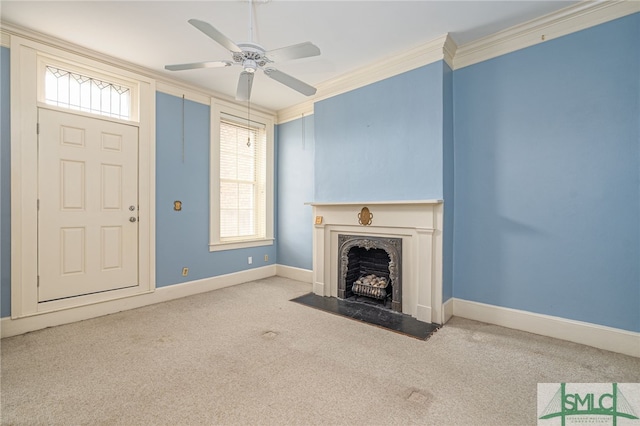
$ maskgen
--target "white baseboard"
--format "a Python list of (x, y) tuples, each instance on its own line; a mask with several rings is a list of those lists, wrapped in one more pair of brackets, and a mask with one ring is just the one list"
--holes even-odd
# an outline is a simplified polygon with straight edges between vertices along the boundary
[(283, 265), (277, 264), (276, 267), (276, 275), (287, 278), (307, 283), (311, 283), (313, 279), (313, 271), (305, 269)]
[(420, 321), (427, 323), (431, 323), (435, 321), (432, 320), (432, 309), (430, 306), (426, 306), (419, 304), (417, 304), (416, 309), (416, 316), (415, 318)]
[(640, 333), (584, 322), (491, 305), (454, 298), (453, 303), (453, 315), (465, 318), (493, 324), (555, 338), (569, 341), (640, 358)]
[[(16, 319), (8, 317), (0, 319), (1, 337), (9, 337), (45, 328), (88, 319), (215, 290), (276, 275), (304, 282), (312, 282), (312, 271), (280, 265), (270, 265), (234, 273), (157, 288), (155, 292), (69, 309)], [(445, 324), (453, 315), (457, 316), (569, 341), (633, 356), (640, 357), (640, 333), (623, 330), (584, 322), (459, 299), (451, 298), (442, 305)]]
[(266, 278), (276, 275), (276, 265), (270, 265), (224, 275), (157, 288), (154, 292), (72, 308), (15, 319), (8, 317), (0, 319), (1, 338), (9, 337), (45, 328), (79, 321), (158, 303), (219, 289), (243, 283)]
[(314, 282), (313, 285), (313, 293), (319, 295), (325, 295), (325, 292), (324, 287), (325, 289), (324, 283), (316, 282)]
[(453, 315), (454, 304), (454, 300), (455, 299), (451, 298), (447, 300), (447, 301), (443, 303), (443, 310), (442, 308), (443, 316), (443, 324), (450, 320)]

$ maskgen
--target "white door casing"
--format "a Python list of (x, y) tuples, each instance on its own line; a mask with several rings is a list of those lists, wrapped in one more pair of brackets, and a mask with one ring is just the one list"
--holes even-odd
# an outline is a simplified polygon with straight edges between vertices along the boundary
[[(11, 71), (11, 320), (36, 316), (40, 316), (39, 323), (45, 326), (67, 322), (69, 318), (81, 317), (88, 318), (99, 314), (108, 303), (114, 312), (129, 305), (127, 298), (147, 295), (155, 290), (155, 99), (156, 83), (154, 79), (131, 70), (126, 63), (102, 58), (94, 52), (82, 50), (81, 54), (55, 47), (55, 43), (11, 34)], [(67, 63), (72, 67), (81, 67), (89, 72), (95, 71), (101, 76), (113, 76), (114, 81), (125, 81), (137, 90), (139, 101), (134, 108), (131, 120), (101, 118), (106, 121), (138, 127), (138, 137), (138, 251), (136, 255), (138, 264), (138, 285), (48, 301), (40, 301), (38, 285), (38, 216), (37, 203), (39, 195), (37, 121), (40, 108), (65, 112), (70, 110), (45, 104), (42, 97), (44, 77), (38, 70), (39, 63), (54, 58), (58, 66)], [(78, 115), (94, 118), (99, 116), (83, 112), (73, 112)]]
[(38, 301), (42, 302), (138, 285), (138, 127), (72, 113), (39, 108), (38, 175)]

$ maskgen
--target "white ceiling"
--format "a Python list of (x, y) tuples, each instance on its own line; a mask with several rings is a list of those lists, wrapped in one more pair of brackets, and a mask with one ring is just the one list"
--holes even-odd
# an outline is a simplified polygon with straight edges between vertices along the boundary
[[(434, 39), (448, 32), (457, 44), (461, 45), (512, 26), (572, 5), (575, 1), (368, 1), (255, 0), (253, 41), (270, 50), (310, 40), (321, 49), (321, 56), (274, 64), (276, 68), (312, 85), (318, 84), (390, 56), (404, 52)], [(215, 60), (231, 60), (229, 52), (189, 24), (187, 19), (196, 18), (208, 22), (236, 43), (249, 40), (249, 4), (247, 0), (207, 1), (0, 1), (0, 16), (4, 22), (18, 25), (137, 64), (177, 79), (233, 97), (235, 93), (240, 67), (233, 67), (172, 72), (164, 70), (164, 65)], [(257, 72), (251, 97), (253, 103), (276, 111), (306, 101), (306, 97)]]

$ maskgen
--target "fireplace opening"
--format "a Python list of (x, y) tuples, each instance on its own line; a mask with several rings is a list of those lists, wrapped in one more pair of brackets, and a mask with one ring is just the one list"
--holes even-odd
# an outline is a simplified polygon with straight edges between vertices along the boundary
[(391, 307), (391, 297), (393, 284), (390, 283), (389, 274), (389, 255), (382, 249), (368, 249), (361, 247), (352, 247), (348, 253), (347, 276), (345, 286), (346, 291), (345, 296), (346, 299), (353, 298), (357, 301), (359, 297), (365, 297), (381, 304), (390, 309)]
[(398, 238), (388, 238), (339, 235), (339, 267), (338, 298), (372, 304), (385, 309), (402, 312), (401, 291), (401, 248), (402, 240)]

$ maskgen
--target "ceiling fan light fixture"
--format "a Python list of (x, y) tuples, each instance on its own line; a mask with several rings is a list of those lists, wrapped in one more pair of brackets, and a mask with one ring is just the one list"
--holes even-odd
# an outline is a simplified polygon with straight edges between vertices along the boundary
[(249, 73), (254, 73), (256, 70), (258, 66), (258, 65), (255, 60), (248, 59), (243, 62), (243, 66), (244, 70), (245, 71)]

